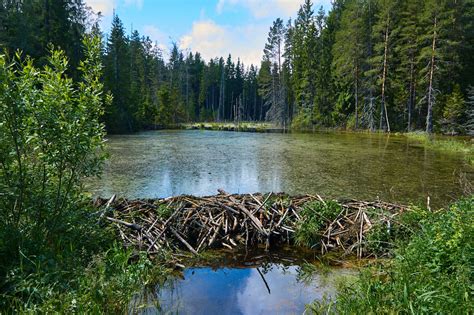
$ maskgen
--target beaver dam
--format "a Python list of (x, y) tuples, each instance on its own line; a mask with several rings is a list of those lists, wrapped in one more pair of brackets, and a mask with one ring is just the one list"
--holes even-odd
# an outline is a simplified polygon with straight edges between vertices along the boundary
[(368, 249), (367, 235), (373, 230), (381, 227), (389, 233), (398, 215), (407, 207), (380, 201), (371, 202), (354, 200), (338, 201), (325, 200), (317, 195), (290, 196), (283, 194), (229, 194), (221, 190), (217, 195), (204, 197), (182, 196), (159, 199), (142, 199), (136, 200), (116, 199), (114, 195), (110, 200), (97, 198), (95, 205), (100, 208), (100, 217), (113, 226), (124, 245), (154, 255), (164, 250), (170, 251), (185, 250), (197, 255), (204, 250), (220, 248), (239, 249), (251, 247), (263, 247), (267, 250), (288, 244), (307, 245), (323, 254), (337, 249), (344, 255), (356, 254), (359, 258), (372, 255)]

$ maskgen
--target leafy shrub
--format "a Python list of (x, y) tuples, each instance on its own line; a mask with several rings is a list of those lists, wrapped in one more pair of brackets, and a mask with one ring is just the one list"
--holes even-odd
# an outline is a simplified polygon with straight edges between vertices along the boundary
[[(390, 223), (378, 224), (374, 225), (367, 235), (366, 240), (366, 246), (365, 250), (371, 254), (376, 256), (390, 256), (397, 243), (409, 241), (411, 237), (421, 229), (420, 222), (428, 216), (430, 215), (430, 211), (423, 208), (412, 206), (391, 219)], [(374, 210), (378, 212), (377, 217), (385, 210), (379, 209)]]
[(300, 213), (302, 219), (298, 224), (295, 233), (295, 240), (296, 244), (311, 247), (316, 246), (319, 242), (321, 237), (322, 229), (333, 220), (341, 213), (342, 209), (341, 205), (334, 201), (329, 201), (327, 202), (310, 202), (306, 203)]
[(0, 212), (5, 226), (13, 226), (24, 236), (34, 230), (35, 234), (27, 236), (40, 239), (49, 238), (64, 232), (61, 226), (61, 218), (67, 218), (71, 211), (75, 211), (77, 201), (81, 199), (80, 187), (82, 178), (98, 174), (104, 158), (103, 149), (104, 126), (100, 121), (103, 105), (102, 85), (99, 80), (101, 73), (99, 38), (87, 37), (84, 43), (87, 47), (85, 60), (80, 63), (82, 74), (82, 81), (76, 84), (66, 75), (68, 62), (63, 51), (52, 50), (49, 60), (49, 65), (40, 70), (34, 67), (32, 59), (21, 60), (19, 52), (11, 62), (4, 56), (0, 56), (0, 148), (0, 185), (2, 193), (0, 197)]
[(454, 204), (448, 209), (434, 213), (425, 210), (424, 217), (418, 222), (419, 228), (412, 234), (410, 241), (399, 243), (394, 253), (394, 259), (384, 263), (377, 263), (362, 272), (357, 282), (341, 287), (336, 303), (320, 304), (311, 305), (312, 311), (324, 313), (349, 314), (399, 314), (472, 314), (474, 309), (472, 286), (474, 279), (472, 268), (474, 264), (474, 245), (472, 235), (474, 235), (474, 214), (473, 207), (474, 197), (470, 197)]
[(312, 128), (313, 126), (311, 119), (311, 113), (307, 111), (301, 111), (294, 117), (291, 123), (291, 129), (296, 130), (308, 130)]
[[(110, 249), (92, 257), (85, 268), (79, 267), (66, 271), (58, 271), (61, 269), (50, 269), (46, 265), (40, 266), (38, 262), (31, 260), (25, 263), (33, 263), (37, 264), (35, 273), (26, 272), (20, 267), (11, 271), (10, 276), (15, 284), (15, 293), (10, 295), (3, 295), (3, 301), (8, 304), (0, 306), (11, 312), (18, 313), (66, 313), (95, 314), (108, 314), (123, 313), (129, 306), (134, 295), (147, 289), (147, 286), (154, 284), (159, 281), (163, 281), (168, 270), (153, 263), (144, 255), (137, 258), (134, 263), (129, 263), (133, 258), (133, 253), (122, 249), (120, 245), (114, 244)], [(63, 281), (67, 277), (69, 281)]]

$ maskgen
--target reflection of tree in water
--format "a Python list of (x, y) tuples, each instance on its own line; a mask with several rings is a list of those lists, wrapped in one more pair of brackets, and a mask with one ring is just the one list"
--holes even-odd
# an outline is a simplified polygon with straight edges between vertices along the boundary
[(328, 284), (328, 280), (330, 275), (331, 267), (323, 264), (317, 264), (305, 262), (297, 267), (297, 271), (296, 280), (299, 283), (309, 284), (315, 281), (315, 277), (318, 277), (318, 281), (322, 286), (326, 286)]
[[(319, 298), (318, 287), (326, 291), (326, 278), (320, 276), (325, 272), (313, 264), (304, 262), (314, 261), (314, 252), (309, 256), (294, 248), (289, 248), (276, 251), (252, 250), (240, 252), (223, 252), (219, 251), (220, 255), (210, 254), (206, 260), (199, 260), (194, 261), (195, 268), (187, 269), (169, 278), (165, 281), (155, 286), (153, 292), (143, 292), (138, 298), (131, 301), (131, 306), (141, 314), (152, 314), (191, 310), (195, 307), (208, 307), (201, 305), (188, 304), (195, 298), (205, 303), (201, 298), (205, 297), (210, 298), (215, 304), (217, 300), (224, 298), (220, 295), (221, 290), (209, 290), (205, 288), (227, 287), (225, 295), (234, 292), (234, 298), (242, 294), (244, 286), (246, 291), (256, 286), (268, 292), (268, 301), (272, 301), (276, 298), (280, 299), (281, 295), (288, 297), (291, 290), (297, 290), (298, 294), (314, 294), (315, 298)], [(237, 307), (237, 301), (230, 302), (229, 297), (224, 297), (225, 303), (231, 303), (227, 307)], [(215, 260), (210, 264), (211, 256)], [(256, 299), (261, 299), (257, 293)], [(194, 266), (190, 262), (188, 266)], [(197, 278), (193, 278), (196, 273)], [(253, 284), (248, 287), (249, 283)]]

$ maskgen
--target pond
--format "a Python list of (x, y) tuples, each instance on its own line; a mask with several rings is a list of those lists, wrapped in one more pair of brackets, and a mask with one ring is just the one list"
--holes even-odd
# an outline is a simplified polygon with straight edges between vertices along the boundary
[(325, 299), (331, 299), (335, 297), (337, 284), (344, 281), (349, 281), (357, 273), (354, 269), (334, 267), (323, 267), (319, 268), (312, 267), (306, 270), (302, 261), (290, 256), (273, 255), (272, 257), (265, 255), (258, 256), (266, 262), (251, 261), (239, 256), (237, 262), (214, 266), (205, 266), (191, 267), (184, 270), (179, 277), (170, 278), (163, 284), (157, 286), (146, 294), (138, 294), (130, 304), (130, 313), (138, 314), (303, 314), (307, 304)]
[(464, 173), (469, 180), (474, 179), (473, 170), (461, 155), (445, 153), (422, 147), (402, 136), (378, 134), (348, 133), (277, 134), (190, 130), (152, 131), (128, 135), (109, 136), (108, 149), (110, 156), (101, 179), (90, 182), (87, 188), (97, 196), (108, 197), (113, 194), (129, 198), (156, 198), (182, 194), (211, 195), (222, 189), (230, 193), (283, 192), (291, 194), (318, 194), (327, 198), (381, 199), (385, 201), (407, 203), (425, 203), (429, 195), (432, 205), (442, 206), (462, 195), (462, 186), (459, 182), (460, 173)]

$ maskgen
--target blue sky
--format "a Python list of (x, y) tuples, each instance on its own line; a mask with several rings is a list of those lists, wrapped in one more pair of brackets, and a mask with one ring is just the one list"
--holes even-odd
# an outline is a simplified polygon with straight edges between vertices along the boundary
[[(101, 11), (104, 17), (101, 24), (103, 29), (107, 34), (110, 28), (111, 18), (114, 10), (122, 20), (127, 30), (136, 29), (142, 34), (148, 36), (153, 40), (164, 50), (168, 50), (172, 42), (177, 42), (182, 50), (199, 51), (206, 60), (218, 56), (226, 56), (230, 53), (235, 58), (240, 57), (246, 65), (251, 63), (258, 64), (261, 59), (263, 49), (269, 28), (273, 20), (279, 17), (286, 20), (291, 17), (295, 17), (298, 9), (303, 0), (85, 0), (96, 12)], [(323, 5), (327, 11), (330, 7), (330, 0), (313, 0), (316, 9)]]

